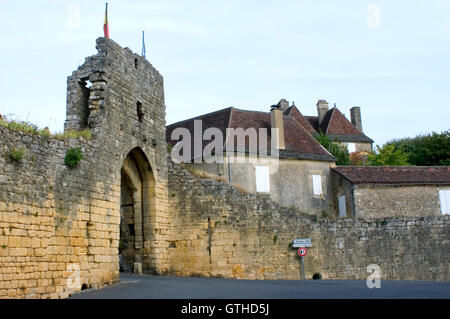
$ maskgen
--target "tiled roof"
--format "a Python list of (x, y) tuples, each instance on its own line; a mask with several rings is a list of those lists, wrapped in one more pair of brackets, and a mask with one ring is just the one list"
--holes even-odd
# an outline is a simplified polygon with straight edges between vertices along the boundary
[(414, 166), (392, 167), (384, 167), (382, 166), (376, 167), (346, 166), (341, 166), (331, 169), (355, 184), (450, 184), (450, 166), (440, 166), (428, 167)]
[(317, 134), (318, 130), (318, 117), (316, 116), (304, 116), (315, 130)]
[(357, 129), (335, 106), (327, 112), (321, 124), (319, 126), (317, 117), (309, 116), (305, 117), (311, 125), (317, 132), (321, 132), (340, 142), (358, 142), (373, 143), (373, 140), (368, 137)]
[[(173, 140), (171, 138), (172, 132), (177, 128), (186, 128), (190, 132), (191, 138), (191, 144), (193, 148), (194, 142), (194, 120), (202, 120), (202, 130), (201, 134), (204, 135), (206, 129), (211, 127), (218, 128), (221, 132), (223, 137), (227, 136), (226, 135), (226, 128), (228, 127), (232, 110), (232, 106), (224, 109), (206, 114), (172, 124), (166, 127), (166, 139), (167, 143), (173, 146), (179, 141), (177, 139)], [(212, 141), (202, 141), (203, 145), (202, 149)]]
[(326, 134), (333, 134), (338, 135), (342, 134), (355, 135), (359, 135), (362, 133), (335, 107), (328, 111), (326, 118), (330, 114), (328, 121), (324, 120), (322, 124), (324, 124), (323, 128)]
[[(271, 126), (270, 112), (266, 112), (250, 111), (233, 108), (229, 108), (204, 115), (184, 121), (175, 123), (167, 126), (166, 135), (167, 140), (172, 146), (178, 141), (170, 141), (172, 131), (178, 127), (186, 127), (191, 133), (193, 139), (194, 124), (194, 120), (202, 120), (203, 133), (207, 128), (214, 127), (219, 128), (224, 136), (227, 128), (241, 128), (245, 130), (253, 127), (257, 132), (261, 128), (266, 128), (268, 137), (267, 149), (270, 150)], [(318, 143), (312, 135), (293, 117), (285, 116), (283, 118), (284, 125), (285, 149), (280, 151), (280, 158), (288, 158), (309, 159), (327, 161), (335, 161), (335, 158)], [(249, 141), (247, 138), (245, 146), (247, 153), (250, 148)], [(210, 141), (203, 141), (203, 147), (210, 143)]]
[(366, 136), (362, 134), (355, 135), (347, 134), (327, 134), (331, 139), (340, 142), (355, 143), (359, 142), (364, 143), (373, 143), (373, 140)]
[(311, 134), (317, 134), (317, 131), (310, 123), (302, 114), (298, 109), (296, 106), (290, 106), (284, 113), (285, 115), (293, 117)]

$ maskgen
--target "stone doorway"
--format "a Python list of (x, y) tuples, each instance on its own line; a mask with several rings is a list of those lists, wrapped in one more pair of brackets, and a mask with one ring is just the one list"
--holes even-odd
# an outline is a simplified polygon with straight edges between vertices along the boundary
[(119, 266), (121, 272), (134, 273), (139, 273), (146, 268), (145, 261), (148, 253), (144, 248), (147, 241), (152, 237), (150, 233), (151, 217), (154, 210), (154, 179), (151, 167), (147, 159), (141, 149), (137, 148), (130, 152), (123, 162), (121, 173), (121, 196), (120, 200), (121, 210), (120, 230), (119, 253)]

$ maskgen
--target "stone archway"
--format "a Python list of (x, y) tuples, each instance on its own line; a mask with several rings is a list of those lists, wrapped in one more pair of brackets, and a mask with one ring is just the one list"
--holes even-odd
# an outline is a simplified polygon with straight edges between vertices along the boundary
[(144, 249), (145, 245), (152, 237), (151, 228), (151, 216), (154, 216), (155, 208), (155, 182), (153, 172), (150, 164), (143, 151), (139, 148), (135, 148), (128, 154), (123, 163), (121, 170), (121, 197), (120, 199), (121, 209), (119, 253), (120, 267), (120, 271), (129, 272), (133, 272), (137, 269), (147, 268), (142, 264), (145, 257), (145, 253)]

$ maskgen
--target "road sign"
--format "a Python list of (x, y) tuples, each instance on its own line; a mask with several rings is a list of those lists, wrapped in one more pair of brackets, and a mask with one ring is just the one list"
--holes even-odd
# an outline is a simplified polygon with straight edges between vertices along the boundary
[(296, 248), (305, 247), (312, 247), (311, 239), (309, 238), (305, 239), (294, 239), (292, 242), (292, 247)]
[(300, 247), (297, 252), (298, 252), (299, 256), (303, 257), (307, 255), (307, 249), (304, 247)]

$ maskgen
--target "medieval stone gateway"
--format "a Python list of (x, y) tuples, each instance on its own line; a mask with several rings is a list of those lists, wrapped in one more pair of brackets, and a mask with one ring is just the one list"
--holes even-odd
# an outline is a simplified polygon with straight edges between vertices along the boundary
[(121, 216), (120, 229), (119, 254), (122, 262), (121, 267), (121, 271), (134, 272), (135, 263), (140, 268), (144, 260), (144, 270), (148, 270), (152, 267), (150, 253), (150, 249), (145, 249), (154, 237), (151, 226), (154, 223), (156, 214), (155, 197), (155, 181), (150, 163), (140, 148), (134, 148), (125, 159), (121, 171)]
[[(244, 192), (223, 181), (204, 178), (172, 162), (168, 155), (165, 137), (165, 110), (163, 78), (147, 60), (106, 38), (98, 38), (97, 54), (86, 59), (85, 63), (68, 77), (66, 131), (90, 129), (91, 138), (62, 138), (23, 132), (0, 125), (0, 298), (62, 298), (85, 287), (99, 288), (118, 281), (120, 268), (127, 271), (141, 270), (150, 274), (257, 279), (301, 279), (300, 264), (295, 250), (289, 247), (293, 238), (311, 237), (313, 244), (305, 261), (307, 279), (319, 274), (324, 279), (366, 279), (368, 264), (379, 264), (384, 279), (430, 280), (449, 280), (449, 216), (403, 217), (376, 219), (327, 219), (282, 206), (264, 196)], [(63, 163), (68, 150), (81, 149), (84, 158), (72, 169)], [(17, 149), (24, 149), (22, 158), (15, 160), (8, 154)]]

